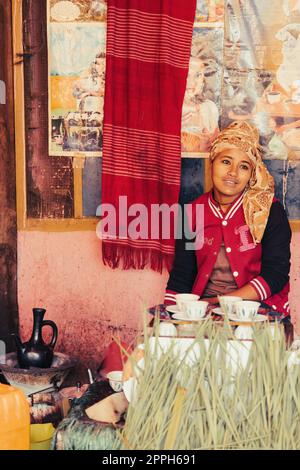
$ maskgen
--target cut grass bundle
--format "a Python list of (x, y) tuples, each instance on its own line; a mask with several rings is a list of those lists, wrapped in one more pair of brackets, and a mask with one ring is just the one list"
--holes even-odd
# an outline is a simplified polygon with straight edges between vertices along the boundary
[(300, 370), (298, 365), (290, 366), (282, 328), (276, 325), (274, 338), (268, 323), (254, 327), (253, 342), (241, 342), (234, 339), (228, 324), (222, 328), (209, 320), (199, 327), (195, 340), (184, 349), (178, 345), (182, 339), (169, 340), (169, 348), (164, 344), (164, 340), (156, 336), (149, 338), (145, 331), (144, 346), (145, 355), (142, 367), (134, 367), (137, 383), (135, 394), (128, 410), (125, 427), (118, 435), (123, 449), (177, 449), (181, 450), (196, 449), (296, 449), (300, 447)]

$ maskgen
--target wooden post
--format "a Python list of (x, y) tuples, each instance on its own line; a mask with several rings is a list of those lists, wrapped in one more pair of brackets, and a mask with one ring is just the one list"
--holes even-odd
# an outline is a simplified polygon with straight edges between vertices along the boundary
[(2, 90), (0, 104), (0, 340), (5, 341), (8, 352), (13, 348), (11, 333), (18, 331), (17, 285), (17, 239), (16, 216), (16, 190), (14, 140), (14, 116), (13, 85), (13, 64), (12, 41), (12, 6), (10, 0), (0, 0), (0, 77)]

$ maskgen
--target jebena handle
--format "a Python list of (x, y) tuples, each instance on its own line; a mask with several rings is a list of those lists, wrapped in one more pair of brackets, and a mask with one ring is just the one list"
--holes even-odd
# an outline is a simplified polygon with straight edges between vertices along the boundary
[(43, 327), (47, 325), (51, 327), (53, 331), (53, 335), (51, 341), (48, 345), (49, 346), (53, 348), (54, 348), (55, 345), (57, 340), (58, 334), (58, 329), (56, 325), (53, 321), (49, 320), (45, 320), (44, 322), (43, 320), (42, 327)]

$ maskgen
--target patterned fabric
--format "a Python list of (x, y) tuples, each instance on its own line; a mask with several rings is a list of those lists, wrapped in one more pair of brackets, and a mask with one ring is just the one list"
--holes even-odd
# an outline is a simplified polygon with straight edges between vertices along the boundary
[[(163, 237), (161, 224), (151, 218), (151, 207), (165, 203), (170, 207), (177, 202), (180, 188), (181, 154), (181, 113), (188, 70), (196, 0), (165, 0), (161, 1), (137, 0), (108, 0), (106, 59), (106, 80), (104, 114), (102, 204), (111, 204), (116, 210), (116, 229), (104, 237), (102, 244), (103, 262), (113, 268), (117, 267), (141, 269), (147, 266), (161, 272), (164, 267), (171, 268), (174, 254), (174, 242), (175, 230), (172, 226), (170, 236)], [(146, 232), (135, 238), (130, 235), (128, 228), (138, 218), (138, 213), (129, 213), (126, 221), (120, 214), (119, 196), (126, 196), (126, 208), (134, 208), (133, 204), (139, 203), (148, 209), (143, 215), (143, 226)], [(149, 229), (154, 227), (155, 234)]]
[(210, 158), (211, 162), (214, 160), (217, 154), (228, 148), (238, 148), (246, 153), (253, 165), (253, 170), (249, 185), (244, 194), (243, 202), (243, 206), (246, 222), (249, 227), (255, 243), (260, 243), (263, 236), (274, 196), (274, 180), (263, 163), (260, 151), (259, 138), (259, 132), (253, 125), (245, 121), (236, 121), (231, 123), (228, 127), (222, 130), (213, 144), (211, 149)]

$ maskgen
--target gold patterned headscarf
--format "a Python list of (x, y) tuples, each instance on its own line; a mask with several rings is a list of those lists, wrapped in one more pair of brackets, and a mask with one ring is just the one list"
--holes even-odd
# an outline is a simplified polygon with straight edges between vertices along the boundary
[(273, 199), (274, 195), (274, 180), (263, 163), (260, 151), (259, 138), (259, 132), (253, 125), (245, 121), (236, 121), (231, 123), (228, 127), (222, 130), (212, 145), (210, 153), (210, 161), (212, 162), (219, 153), (228, 148), (238, 148), (246, 153), (250, 160), (253, 166), (252, 174), (248, 186), (245, 191), (243, 201), (243, 206), (246, 222), (249, 227), (255, 243), (260, 243), (264, 233)]

